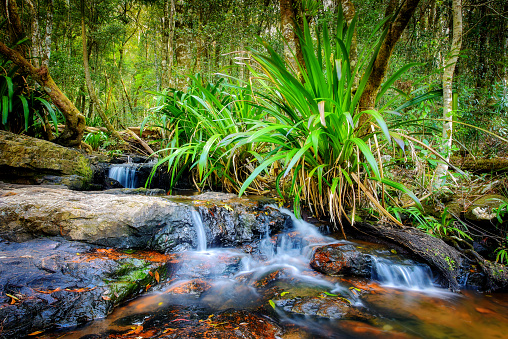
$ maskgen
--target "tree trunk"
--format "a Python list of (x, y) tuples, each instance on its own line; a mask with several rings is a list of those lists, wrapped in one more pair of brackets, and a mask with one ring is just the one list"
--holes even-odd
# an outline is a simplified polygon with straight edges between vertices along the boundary
[[(295, 24), (298, 24), (303, 31), (303, 15), (301, 6), (301, 0), (280, 0), (281, 27), (281, 31), (285, 40), (284, 49), (284, 55), (290, 66), (298, 73), (300, 72), (296, 61), (303, 67), (305, 66), (303, 55), (298, 37)], [(294, 55), (297, 59), (295, 60)]]
[(99, 115), (104, 123), (107, 129), (115, 138), (119, 140), (122, 145), (126, 143), (120, 135), (114, 128), (105, 114), (101, 107), (92, 84), (90, 72), (86, 39), (86, 31), (84, 13), (84, 0), (81, 0), (81, 15), (82, 33), (83, 55), (83, 62), (85, 75), (85, 79), (91, 101), (93, 102), (96, 110)]
[[(388, 63), (396, 43), (398, 41), (417, 7), (419, 0), (403, 0), (404, 2), (401, 7), (396, 18), (389, 23), (388, 31), (377, 56), (374, 62), (373, 68), (368, 81), (359, 102), (359, 107), (360, 111), (374, 109), (376, 97), (378, 93), (387, 71)], [(360, 119), (359, 126), (360, 128), (364, 128), (369, 119), (370, 116), (363, 114)], [(387, 11), (394, 12), (389, 8), (394, 8), (392, 0)]]
[[(453, 138), (453, 117), (454, 113), (453, 106), (453, 77), (462, 43), (462, 35), (463, 31), (462, 22), (462, 0), (453, 0), (452, 4), (453, 18), (453, 36), (450, 51), (445, 61), (442, 80), (443, 82), (443, 118), (445, 121), (443, 124), (443, 144), (442, 151), (444, 151), (446, 160), (449, 161), (451, 153), (451, 149)], [(434, 173), (433, 187), (437, 188), (441, 187), (443, 182), (442, 178), (448, 170), (448, 163), (439, 163)]]
[(55, 106), (59, 109), (66, 119), (66, 126), (63, 132), (53, 141), (65, 146), (79, 146), (82, 138), (85, 126), (85, 119), (70, 100), (63, 94), (51, 77), (46, 66), (36, 68), (31, 64), (18, 52), (6, 46), (4, 43), (0, 42), (0, 53), (10, 60), (15, 64), (20, 67), (21, 72), (30, 75), (45, 91), (49, 96)]

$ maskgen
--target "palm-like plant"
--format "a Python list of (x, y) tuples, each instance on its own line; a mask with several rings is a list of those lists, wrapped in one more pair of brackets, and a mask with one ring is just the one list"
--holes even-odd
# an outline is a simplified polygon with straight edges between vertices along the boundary
[[(402, 144), (400, 136), (389, 131), (380, 112), (372, 110), (360, 111), (358, 104), (370, 74), (374, 60), (385, 34), (381, 29), (384, 23), (380, 23), (372, 36), (375, 42), (359, 56), (357, 64), (351, 65), (349, 55), (356, 19), (347, 27), (340, 14), (333, 48), (326, 23), (321, 26), (321, 32), (316, 32), (317, 44), (315, 44), (308, 25), (304, 23), (304, 31), (299, 33), (305, 64), (298, 64), (298, 72), (292, 70), (270, 45), (262, 41), (267, 53), (251, 50), (251, 70), (260, 89), (256, 92), (258, 103), (272, 119), (266, 119), (254, 122), (248, 131), (227, 138), (223, 143), (242, 147), (248, 144), (269, 145), (262, 154), (257, 154), (258, 166), (242, 185), (240, 195), (263, 173), (268, 173), (275, 166), (282, 169), (277, 175), (277, 189), (282, 196), (293, 196), (296, 213), (302, 200), (317, 215), (330, 215), (331, 219), (339, 222), (342, 216), (350, 217), (350, 221), (354, 221), (356, 203), (361, 196), (366, 196), (379, 210), (393, 221), (399, 223), (383, 207), (383, 202), (377, 198), (376, 191), (377, 184), (388, 185), (405, 192), (418, 202), (417, 198), (403, 186), (384, 178), (381, 162), (375, 158), (380, 156), (378, 135), (382, 134), (388, 143), (393, 139)], [(362, 114), (369, 114), (376, 123), (367, 129), (357, 125)], [(402, 74), (401, 70), (388, 79), (380, 91), (381, 95)], [(359, 78), (358, 87), (354, 88), (355, 78)], [(353, 214), (346, 213), (349, 207)]]
[(191, 77), (191, 84), (186, 92), (174, 90), (161, 96), (165, 101), (157, 111), (161, 125), (166, 129), (168, 145), (159, 152), (165, 155), (157, 163), (152, 173), (163, 164), (167, 165), (171, 178), (171, 186), (175, 184), (185, 170), (190, 170), (193, 176), (194, 181), (198, 188), (220, 186), (229, 191), (238, 191), (240, 187), (238, 183), (245, 179), (250, 172), (244, 166), (252, 155), (248, 152), (250, 146), (236, 147), (233, 151), (233, 146), (221, 143), (227, 136), (245, 131), (247, 127), (246, 122), (251, 120), (256, 121), (259, 117), (260, 109), (248, 104), (252, 93), (251, 89), (229, 84), (223, 77), (216, 83), (203, 85), (200, 76)]

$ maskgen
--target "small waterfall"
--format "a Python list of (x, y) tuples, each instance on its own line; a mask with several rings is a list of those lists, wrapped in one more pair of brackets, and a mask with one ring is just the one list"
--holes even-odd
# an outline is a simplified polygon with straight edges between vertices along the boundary
[(420, 290), (428, 289), (433, 287), (430, 269), (426, 266), (421, 266), (413, 264), (395, 263), (392, 261), (384, 258), (380, 258), (373, 256), (372, 278), (379, 281), (384, 285), (395, 287), (399, 287)]
[(198, 242), (197, 251), (201, 252), (206, 251), (207, 247), (207, 243), (205, 230), (203, 225), (201, 216), (197, 210), (193, 209), (191, 212), (191, 215), (196, 232), (197, 236), (197, 244)]
[(123, 164), (121, 165), (117, 165), (110, 167), (108, 175), (109, 178), (116, 180), (125, 188), (137, 188), (137, 166), (134, 164)]

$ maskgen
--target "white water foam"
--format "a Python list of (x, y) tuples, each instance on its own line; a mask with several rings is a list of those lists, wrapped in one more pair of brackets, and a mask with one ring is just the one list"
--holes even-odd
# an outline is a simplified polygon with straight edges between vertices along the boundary
[(196, 232), (197, 238), (197, 251), (201, 252), (205, 252), (207, 249), (207, 244), (206, 233), (203, 224), (201, 216), (197, 210), (193, 209), (191, 212), (191, 215)]

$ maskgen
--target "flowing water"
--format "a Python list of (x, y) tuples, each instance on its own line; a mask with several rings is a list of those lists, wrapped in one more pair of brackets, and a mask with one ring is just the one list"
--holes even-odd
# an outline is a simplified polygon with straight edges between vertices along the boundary
[[(271, 237), (268, 232), (256, 243), (240, 249), (207, 248), (205, 227), (198, 212), (194, 211), (192, 216), (197, 236), (197, 250), (181, 253), (168, 282), (159, 286), (159, 290), (138, 298), (118, 308), (106, 319), (95, 321), (85, 327), (40, 337), (43, 338), (253, 338), (503, 338), (508, 331), (508, 296), (504, 294), (489, 295), (470, 292), (455, 294), (435, 286), (429, 268), (394, 255), (390, 250), (379, 246), (334, 239), (320, 234), (317, 228), (292, 216), (294, 229)], [(372, 257), (372, 279), (325, 276), (313, 270), (309, 263), (316, 247), (330, 244), (352, 244), (360, 248), (368, 247)]]
[(138, 184), (137, 175), (137, 165), (132, 163), (126, 163), (128, 164), (123, 164), (111, 166), (109, 170), (108, 177), (112, 179), (117, 180), (123, 187), (128, 188), (137, 188)]

